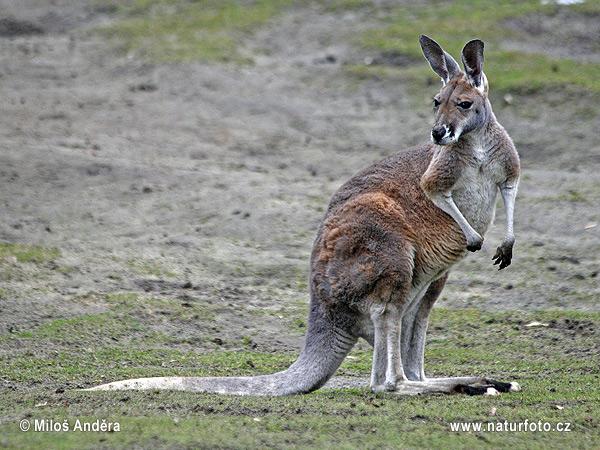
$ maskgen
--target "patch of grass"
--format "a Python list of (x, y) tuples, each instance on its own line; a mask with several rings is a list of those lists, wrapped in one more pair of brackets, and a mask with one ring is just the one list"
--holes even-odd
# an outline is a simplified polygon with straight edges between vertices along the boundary
[[(180, 345), (177, 349), (170, 345), (172, 340), (154, 327), (157, 321), (161, 324), (164, 315), (142, 317), (120, 312), (79, 317), (72, 319), (59, 319), (51, 321), (31, 331), (0, 335), (0, 345), (4, 348), (21, 348), (14, 354), (0, 354), (0, 362), (3, 366), (3, 377), (17, 382), (32, 383), (50, 383), (55, 386), (88, 383), (92, 380), (94, 384), (101, 383), (103, 379), (115, 379), (148, 376), (166, 376), (170, 374), (207, 376), (217, 374), (223, 375), (261, 373), (266, 373), (283, 369), (291, 364), (293, 358), (285, 355), (266, 355), (245, 351), (236, 351), (199, 355), (191, 345)], [(190, 307), (181, 307), (180, 315), (187, 314)], [(203, 321), (212, 319), (202, 316)]]
[[(249, 351), (230, 351), (199, 354), (188, 348), (161, 348), (159, 335), (148, 334), (145, 324), (138, 329), (128, 321), (105, 315), (48, 323), (28, 333), (3, 335), (0, 342), (5, 350), (1, 359), (4, 380), (17, 390), (3, 389), (0, 407), (2, 444), (10, 448), (181, 448), (318, 448), (322, 449), (439, 448), (467, 449), (478, 448), (506, 448), (543, 449), (556, 447), (594, 449), (600, 447), (600, 351), (597, 345), (600, 334), (600, 314), (557, 312), (525, 312), (487, 313), (479, 311), (434, 309), (426, 352), (426, 370), (430, 377), (475, 374), (520, 382), (524, 391), (498, 397), (434, 396), (398, 397), (392, 394), (371, 394), (367, 386), (373, 352), (358, 347), (342, 365), (339, 374), (364, 378), (365, 388), (333, 391), (326, 388), (310, 395), (281, 398), (242, 397), (174, 392), (80, 392), (71, 388), (131, 377), (179, 375), (255, 375), (283, 370), (296, 358), (296, 352), (275, 354)], [(114, 433), (86, 433), (20, 432), (19, 423), (21, 419), (67, 421), (72, 428), (76, 420), (119, 422), (121, 431)], [(569, 422), (571, 432), (457, 432), (451, 430), (451, 423), (517, 423), (526, 421), (551, 424)], [(110, 300), (121, 302), (139, 301), (128, 294), (118, 294)], [(546, 327), (526, 327), (533, 321), (545, 323)], [(104, 338), (91, 340), (94, 332)]]
[(9, 257), (14, 257), (18, 263), (35, 263), (33, 264), (50, 263), (60, 257), (60, 250), (53, 248), (49, 248), (41, 246), (31, 246), (19, 244), (0, 243), (0, 258), (5, 259)]
[(133, 292), (119, 292), (98, 297), (98, 300), (106, 302), (109, 307), (114, 311), (118, 313), (133, 314), (143, 312), (150, 315), (157, 315), (161, 317), (161, 320), (181, 320), (201, 322), (206, 322), (213, 321), (216, 316), (215, 311), (205, 304), (191, 301), (189, 299), (173, 298), (169, 296), (145, 297)]
[(594, 63), (572, 63), (574, 61), (550, 59), (546, 56), (513, 52), (499, 52), (491, 54), (486, 63), (486, 73), (490, 73), (491, 82), (496, 90), (501, 92), (510, 90), (517, 91), (521, 90), (530, 91), (535, 91), (547, 86), (554, 86), (568, 85), (595, 92), (600, 94), (600, 64)]
[(370, 0), (318, 0), (314, 3), (321, 5), (325, 10), (330, 11), (346, 11), (355, 9), (370, 8), (374, 6), (373, 2)]
[[(501, 49), (500, 43), (504, 38), (527, 39), (515, 30), (509, 30), (502, 25), (507, 19), (534, 13), (551, 14), (560, 7), (550, 4), (544, 5), (539, 0), (515, 1), (468, 0), (459, 2), (434, 2), (424, 5), (399, 7), (394, 9), (386, 26), (366, 32), (358, 41), (361, 46), (383, 52), (400, 52), (415, 58), (423, 58), (417, 38), (422, 34), (427, 34), (441, 44), (443, 48), (455, 58), (459, 58), (461, 49), (467, 41), (476, 37), (484, 40), (486, 47), (486, 60), (484, 69), (495, 91), (524, 90), (536, 90), (544, 86), (569, 85), (594, 92), (600, 92), (600, 63), (582, 63), (559, 59), (551, 59), (543, 55), (520, 52), (508, 52)], [(412, 77), (420, 79), (437, 79), (425, 63), (416, 67), (410, 67), (403, 70)], [(581, 12), (597, 11), (600, 6), (599, 1), (590, 1), (574, 7)], [(380, 68), (374, 67), (358, 72), (364, 76), (372, 71), (378, 76), (386, 75)]]
[(43, 341), (53, 347), (70, 347), (75, 344), (78, 348), (101, 338), (116, 340), (125, 336), (130, 337), (137, 331), (145, 330), (143, 326), (123, 317), (117, 317), (107, 313), (87, 316), (70, 319), (56, 319), (39, 326), (32, 331), (25, 331), (20, 333), (5, 335), (0, 335), (0, 343), (7, 345), (12, 341), (23, 339), (37, 340), (41, 345)]
[(178, 274), (164, 267), (162, 262), (154, 259), (142, 260), (138, 258), (128, 258), (126, 261), (126, 265), (131, 268), (135, 270), (138, 274), (143, 275), (147, 275), (154, 276), (160, 278), (177, 278), (180, 276)]
[[(219, 413), (198, 414), (193, 417), (160, 417), (120, 418), (120, 433), (34, 433), (30, 436), (12, 431), (4, 436), (11, 441), (37, 447), (85, 448), (101, 446), (108, 448), (136, 448), (141, 442), (144, 448), (242, 448), (246, 449), (283, 448), (353, 449), (433, 448), (440, 449), (507, 448), (512, 447), (526, 449), (557, 447), (574, 448), (570, 439), (574, 433), (535, 433), (530, 440), (516, 433), (452, 433), (443, 419), (429, 413), (428, 408), (414, 408), (410, 400), (400, 405), (396, 402), (379, 400), (375, 402), (364, 400), (352, 408), (352, 394), (346, 394), (332, 402), (325, 396), (320, 396), (318, 404), (325, 408), (333, 406), (333, 412), (294, 415), (287, 411), (303, 410), (296, 398), (277, 403), (287, 419), (283, 426), (280, 414), (262, 413), (258, 407), (252, 408), (249, 416), (228, 415), (224, 421)], [(490, 420), (485, 411), (498, 404), (490, 399), (479, 400), (479, 419), (486, 421)], [(182, 397), (157, 395), (153, 402), (163, 401), (170, 407)], [(592, 438), (577, 448), (592, 449), (599, 441)], [(444, 406), (441, 410), (451, 411), (460, 406), (442, 401)], [(227, 400), (228, 409), (240, 408), (238, 402)], [(272, 400), (262, 402), (263, 410), (271, 411)], [(82, 420), (95, 421), (95, 416), (84, 416)], [(357, 414), (346, 418), (345, 414), (363, 412), (362, 417)], [(502, 411), (510, 411), (511, 407), (498, 407)], [(32, 419), (44, 416), (37, 411)], [(211, 407), (197, 405), (200, 411)]]
[(246, 35), (270, 20), (285, 7), (291, 4), (291, 0), (261, 0), (254, 2), (247, 2), (239, 0), (199, 0), (195, 1), (177, 0), (161, 0), (157, 2), (144, 1), (126, 4), (123, 8), (131, 17), (101, 30), (105, 35), (122, 45), (126, 52), (136, 51), (142, 58), (154, 61), (170, 61), (199, 60), (248, 62), (250, 58), (239, 53), (239, 43)]
[(417, 58), (422, 58), (422, 53), (418, 41), (419, 34), (426, 34), (438, 41), (446, 51), (455, 57), (459, 54), (464, 44), (475, 36), (486, 41), (486, 51), (490, 45), (495, 46), (499, 43), (495, 38), (499, 32), (504, 36), (508, 33), (501, 26), (501, 21), (507, 18), (542, 10), (541, 2), (533, 0), (519, 2), (507, 1), (477, 0), (469, 0), (458, 2), (433, 2), (423, 5), (398, 7), (393, 11), (388, 24), (380, 29), (370, 30), (362, 37), (360, 42), (367, 47), (379, 49), (383, 51), (398, 51)]
[[(5, 243), (0, 243), (0, 281), (20, 281), (26, 279), (37, 281), (47, 276), (51, 270), (58, 269), (55, 265), (55, 260), (61, 256), (60, 251), (57, 249), (40, 246), (32, 246), (19, 244)], [(24, 292), (18, 292), (19, 295)]]
[[(39, 340), (39, 333), (21, 333), (19, 338), (43, 349), (56, 348), (57, 341), (62, 341), (62, 349), (42, 352), (27, 350), (19, 354), (10, 356), (0, 356), (0, 361), (4, 367), (3, 377), (13, 382), (49, 385), (53, 390), (60, 386), (79, 387), (101, 384), (108, 381), (149, 376), (216, 376), (255, 375), (280, 371), (289, 366), (294, 360), (293, 356), (265, 354), (248, 351), (229, 351), (205, 354), (199, 354), (191, 348), (172, 349), (160, 346), (161, 338), (159, 334), (144, 335), (143, 339), (130, 340), (126, 346), (105, 342), (101, 346), (95, 345), (88, 339), (82, 341), (83, 346), (56, 336)], [(140, 336), (139, 330), (133, 332)]]
[(521, 198), (526, 202), (537, 203), (548, 203), (559, 204), (564, 202), (571, 203), (581, 203), (594, 204), (600, 201), (600, 191), (594, 184), (585, 185), (574, 183), (564, 183), (561, 185), (556, 187), (555, 192), (551, 195), (542, 195), (534, 197), (523, 194)]

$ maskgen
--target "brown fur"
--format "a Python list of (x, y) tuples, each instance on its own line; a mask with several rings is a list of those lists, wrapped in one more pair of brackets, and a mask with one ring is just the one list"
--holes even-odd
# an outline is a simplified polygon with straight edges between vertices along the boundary
[(427, 144), (396, 153), (362, 171), (339, 189), (332, 199), (314, 244), (311, 264), (313, 285), (326, 303), (355, 303), (371, 294), (378, 281), (390, 277), (389, 284), (403, 284), (405, 278), (409, 279), (411, 284), (418, 284), (423, 273), (439, 270), (456, 262), (466, 252), (466, 242), (460, 228), (453, 220), (430, 201), (421, 187), (425, 172), (437, 166), (432, 161), (435, 150), (434, 144)]

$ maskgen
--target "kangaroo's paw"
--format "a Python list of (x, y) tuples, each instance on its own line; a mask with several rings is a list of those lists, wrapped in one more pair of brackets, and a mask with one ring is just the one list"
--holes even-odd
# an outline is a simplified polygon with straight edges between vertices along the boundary
[(512, 256), (512, 252), (513, 244), (503, 244), (498, 247), (496, 252), (493, 257), (494, 265), (499, 265), (499, 271), (507, 267), (511, 264)]
[(467, 241), (467, 250), (471, 252), (474, 252), (479, 251), (482, 247), (484, 240), (478, 233), (477, 235), (472, 238), (468, 238)]

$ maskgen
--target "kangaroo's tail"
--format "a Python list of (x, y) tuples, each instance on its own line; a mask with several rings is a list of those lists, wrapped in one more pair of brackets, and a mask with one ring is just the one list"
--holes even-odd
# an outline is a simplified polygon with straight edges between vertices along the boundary
[(298, 358), (288, 369), (274, 374), (249, 377), (159, 377), (132, 379), (114, 382), (91, 388), (86, 390), (129, 390), (164, 389), (238, 395), (254, 395), (281, 396), (311, 392), (323, 386), (334, 373), (357, 341), (357, 337), (335, 327), (327, 318), (320, 302), (313, 297), (310, 310), (305, 344)]

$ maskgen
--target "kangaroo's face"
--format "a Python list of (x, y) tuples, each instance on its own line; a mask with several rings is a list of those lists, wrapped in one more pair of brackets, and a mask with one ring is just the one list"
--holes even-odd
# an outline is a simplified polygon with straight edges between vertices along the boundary
[(484, 42), (477, 40), (472, 40), (465, 45), (462, 52), (462, 60), (464, 72), (460, 70), (457, 62), (434, 41), (426, 36), (421, 35), (420, 42), (423, 52), (433, 71), (440, 76), (443, 86), (441, 90), (434, 98), (435, 121), (431, 134), (432, 141), (439, 145), (447, 145), (457, 141), (463, 136), (483, 126), (487, 120), (488, 105), (487, 98), (488, 87), (486, 77), (482, 71)]
[(486, 121), (486, 109), (485, 94), (470, 84), (463, 75), (449, 81), (433, 99), (434, 105), (435, 121), (431, 133), (431, 140), (438, 145), (446, 145), (455, 142), (461, 137), (481, 127)]

